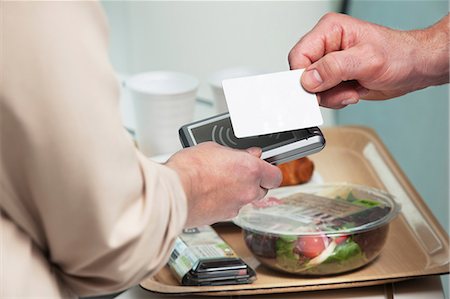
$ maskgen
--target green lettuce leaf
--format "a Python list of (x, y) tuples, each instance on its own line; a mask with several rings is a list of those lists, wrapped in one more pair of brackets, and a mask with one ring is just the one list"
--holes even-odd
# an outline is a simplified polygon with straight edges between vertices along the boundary
[(335, 248), (335, 249), (332, 255), (331, 255), (323, 262), (326, 263), (339, 262), (348, 260), (351, 258), (358, 257), (362, 257), (363, 254), (361, 249), (359, 245), (355, 242), (349, 239), (344, 243), (339, 245)]

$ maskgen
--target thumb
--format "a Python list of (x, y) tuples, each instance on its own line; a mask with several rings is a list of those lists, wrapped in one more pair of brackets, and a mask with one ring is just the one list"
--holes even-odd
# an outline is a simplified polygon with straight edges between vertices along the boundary
[(247, 152), (252, 155), (258, 158), (260, 158), (262, 154), (262, 149), (258, 147), (253, 147), (246, 149), (246, 153)]
[[(380, 59), (374, 59), (374, 53), (368, 53), (367, 49), (362, 49), (365, 47), (359, 47), (357, 46), (346, 50), (338, 51), (329, 53), (308, 67), (302, 75), (301, 82), (304, 88), (310, 92), (321, 92), (329, 89), (344, 81), (353, 80), (358, 80), (366, 78), (373, 73), (380, 65)], [(366, 57), (370, 57), (372, 59), (367, 59)]]

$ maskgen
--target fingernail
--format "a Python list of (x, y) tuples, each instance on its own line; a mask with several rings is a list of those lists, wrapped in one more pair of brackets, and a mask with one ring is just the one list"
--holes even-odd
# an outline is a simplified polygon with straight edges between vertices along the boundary
[(313, 69), (306, 72), (305, 73), (302, 80), (305, 87), (312, 89), (317, 87), (321, 84), (323, 83), (322, 77), (321, 77), (319, 73), (316, 69)]
[(245, 150), (250, 154), (254, 156), (260, 157), (262, 152), (261, 148), (257, 147), (252, 147)]
[(369, 93), (369, 89), (367, 89), (361, 86), (360, 86), (356, 88), (356, 92), (357, 91), (360, 98), (363, 97)]
[(344, 100), (340, 103), (343, 105), (349, 105), (358, 103), (359, 100), (357, 99), (348, 99)]

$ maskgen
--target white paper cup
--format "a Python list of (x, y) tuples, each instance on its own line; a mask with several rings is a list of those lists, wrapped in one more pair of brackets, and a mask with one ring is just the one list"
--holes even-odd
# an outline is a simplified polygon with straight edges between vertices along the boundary
[(257, 75), (262, 74), (267, 72), (255, 68), (247, 67), (233, 67), (220, 70), (210, 75), (209, 80), (209, 84), (213, 93), (213, 98), (215, 102), (216, 112), (221, 113), (228, 112), (225, 96), (223, 91), (222, 82), (223, 80), (228, 79), (249, 76)]
[(196, 78), (186, 74), (169, 71), (155, 71), (135, 75), (126, 81), (126, 86), (130, 90), (133, 103), (136, 125), (136, 138), (139, 148), (145, 155), (150, 156), (172, 152), (175, 152), (181, 148), (181, 144), (179, 140), (178, 133), (179, 128), (193, 120), (196, 95), (199, 83)]

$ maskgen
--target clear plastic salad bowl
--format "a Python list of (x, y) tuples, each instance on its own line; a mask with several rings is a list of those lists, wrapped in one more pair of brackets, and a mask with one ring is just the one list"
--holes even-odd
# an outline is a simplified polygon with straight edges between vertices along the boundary
[(271, 268), (286, 272), (304, 275), (328, 275), (342, 273), (359, 268), (369, 263), (379, 255), (386, 241), (390, 223), (397, 215), (400, 208), (391, 195), (382, 191), (362, 186), (346, 184), (330, 184), (326, 185), (317, 185), (286, 187), (273, 190), (262, 200), (243, 207), (233, 222), (242, 228), (246, 245), (261, 263)]

